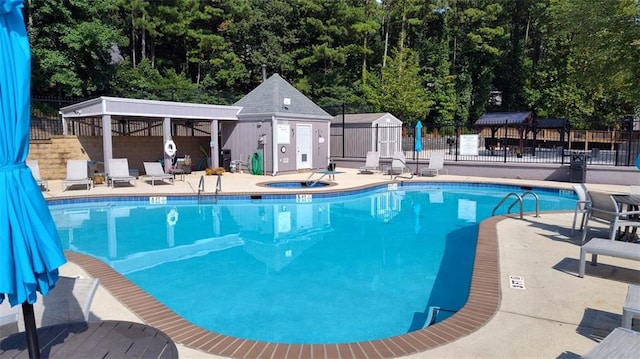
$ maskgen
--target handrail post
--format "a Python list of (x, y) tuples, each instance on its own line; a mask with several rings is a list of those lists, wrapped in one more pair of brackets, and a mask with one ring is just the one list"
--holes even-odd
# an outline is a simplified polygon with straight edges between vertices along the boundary
[(204, 192), (205, 190), (204, 180), (204, 176), (201, 176), (199, 181), (198, 188), (198, 196), (200, 196), (201, 192)]

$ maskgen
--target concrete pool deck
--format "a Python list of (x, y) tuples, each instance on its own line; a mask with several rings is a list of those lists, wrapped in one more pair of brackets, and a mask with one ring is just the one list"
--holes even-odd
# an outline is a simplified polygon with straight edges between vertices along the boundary
[[(590, 350), (598, 341), (621, 323), (621, 314), (628, 283), (640, 283), (640, 263), (603, 256), (598, 267), (588, 266), (585, 278), (577, 277), (580, 233), (570, 236), (570, 230), (573, 212), (560, 213), (543, 213), (539, 218), (527, 213), (523, 220), (499, 216), (484, 222), (490, 232), (485, 234), (497, 242), (499, 286), (496, 312), (489, 314), (488, 321), (468, 334), (448, 344), (406, 356), (412, 358), (576, 358)], [(51, 199), (77, 196), (191, 194), (196, 193), (202, 173), (192, 173), (174, 184), (152, 186), (139, 180), (136, 186), (124, 186), (113, 189), (105, 186), (98, 186), (89, 191), (82, 189), (74, 189), (61, 192), (61, 181), (48, 181), (51, 188), (44, 196)], [(286, 192), (279, 188), (265, 188), (257, 185), (262, 181), (303, 181), (310, 177), (308, 173), (281, 175), (274, 177), (233, 173), (222, 175), (222, 193), (259, 193)], [(92, 317), (96, 319), (117, 319), (143, 322), (144, 321), (101, 285), (92, 306)], [(436, 177), (415, 177), (409, 181), (501, 183), (537, 187), (573, 188), (569, 183), (466, 177), (441, 175)], [(336, 174), (335, 186), (307, 191), (342, 191), (374, 183), (387, 183), (390, 177), (379, 174), (358, 175), (355, 170), (345, 169), (344, 173)], [(178, 344), (182, 358), (213, 358), (218, 357)], [(61, 268), (61, 273), (88, 275), (87, 268), (72, 262)], [(628, 186), (598, 185), (586, 184), (589, 188), (619, 193), (629, 191)], [(524, 281), (525, 289), (510, 288), (509, 276), (520, 276)], [(205, 192), (210, 193), (215, 187), (216, 176), (205, 176)], [(277, 353), (264, 351), (258, 357), (279, 357)]]

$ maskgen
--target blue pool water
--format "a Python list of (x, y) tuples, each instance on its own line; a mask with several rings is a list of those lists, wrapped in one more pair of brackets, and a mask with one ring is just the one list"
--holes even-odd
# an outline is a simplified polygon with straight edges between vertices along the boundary
[[(196, 200), (151, 198), (138, 201), (108, 198), (88, 203), (50, 204), (51, 210), (65, 248), (93, 256), (105, 262), (190, 322), (216, 332), (237, 337), (262, 341), (296, 343), (340, 343), (385, 338), (422, 328), (432, 305), (444, 309), (442, 318), (464, 306), (468, 294), (479, 222), (490, 215), (494, 206), (509, 192), (523, 193), (518, 187), (439, 184), (407, 186), (395, 188), (381, 187), (348, 195), (334, 196), (319, 195), (278, 198), (220, 200), (217, 204), (197, 204)], [(575, 208), (574, 192), (534, 189), (540, 198), (540, 210), (569, 210)], [(525, 211), (535, 211), (534, 199), (526, 197)], [(505, 214), (506, 205), (497, 214)]]

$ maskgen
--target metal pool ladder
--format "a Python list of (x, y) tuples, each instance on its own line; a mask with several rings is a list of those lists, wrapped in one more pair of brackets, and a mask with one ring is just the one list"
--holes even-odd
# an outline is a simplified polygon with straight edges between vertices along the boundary
[[(204, 194), (205, 190), (204, 176), (201, 176), (200, 179), (198, 187), (198, 202), (202, 201), (201, 200), (201, 195)], [(215, 193), (215, 201), (217, 204), (218, 198), (218, 194), (221, 190), (222, 182), (220, 174), (218, 174), (217, 177)]]
[(492, 212), (492, 216), (495, 216), (497, 209), (511, 197), (516, 197), (515, 201), (509, 206), (507, 210), (507, 214), (509, 214), (512, 208), (518, 203), (520, 211), (519, 210), (520, 219), (523, 219), (523, 198), (528, 195), (532, 195), (535, 199), (536, 208), (535, 209), (535, 217), (539, 217), (539, 197), (532, 191), (526, 191), (520, 195), (514, 192), (509, 193), (494, 207)]

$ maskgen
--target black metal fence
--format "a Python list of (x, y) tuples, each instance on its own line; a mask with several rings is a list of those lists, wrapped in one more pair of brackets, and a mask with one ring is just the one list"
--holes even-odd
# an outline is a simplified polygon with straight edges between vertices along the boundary
[(524, 136), (521, 128), (505, 126), (492, 134), (491, 131), (457, 127), (446, 127), (432, 129), (428, 132), (423, 129), (421, 136), (421, 152), (415, 151), (416, 145), (415, 129), (403, 126), (389, 127), (373, 126), (365, 124), (356, 124), (344, 125), (334, 122), (331, 127), (331, 156), (335, 158), (366, 158), (367, 151), (379, 151), (382, 158), (391, 158), (394, 152), (399, 150), (403, 151), (407, 159), (420, 160), (429, 159), (432, 151), (445, 152), (445, 159), (449, 161), (468, 161), (491, 162), (569, 164), (572, 156), (579, 154), (584, 156), (588, 164), (619, 166), (633, 166), (640, 150), (637, 132), (632, 130), (599, 137), (601, 131), (573, 131), (564, 136), (561, 131), (549, 130), (539, 131), (535, 137), (530, 133)]
[[(585, 131), (549, 129), (524, 132), (521, 127), (513, 127), (506, 124), (490, 130), (451, 126), (436, 128), (423, 127), (421, 135), (422, 151), (415, 151), (415, 129), (404, 126), (372, 126), (368, 124), (347, 124), (337, 121), (331, 124), (331, 141), (330, 156), (336, 158), (366, 158), (367, 151), (379, 151), (382, 157), (392, 158), (394, 151), (402, 150), (408, 159), (428, 160), (432, 151), (445, 152), (445, 159), (449, 161), (473, 161), (492, 162), (568, 164), (572, 155), (583, 154), (590, 164), (621, 166), (633, 166), (640, 151), (640, 131), (633, 120), (629, 120), (622, 131)], [(83, 99), (38, 98), (32, 100), (31, 140), (47, 140), (54, 136), (63, 135), (63, 126), (59, 112), (60, 108), (83, 101)], [(162, 122), (158, 120), (125, 119), (112, 121), (112, 136), (162, 136)], [(208, 121), (197, 122), (172, 120), (172, 136), (210, 136), (210, 126)], [(102, 118), (86, 118), (68, 123), (68, 134), (79, 136), (102, 136)], [(345, 109), (339, 106), (331, 109), (336, 114), (344, 113)], [(477, 145), (477, 153), (469, 147), (469, 143)]]

